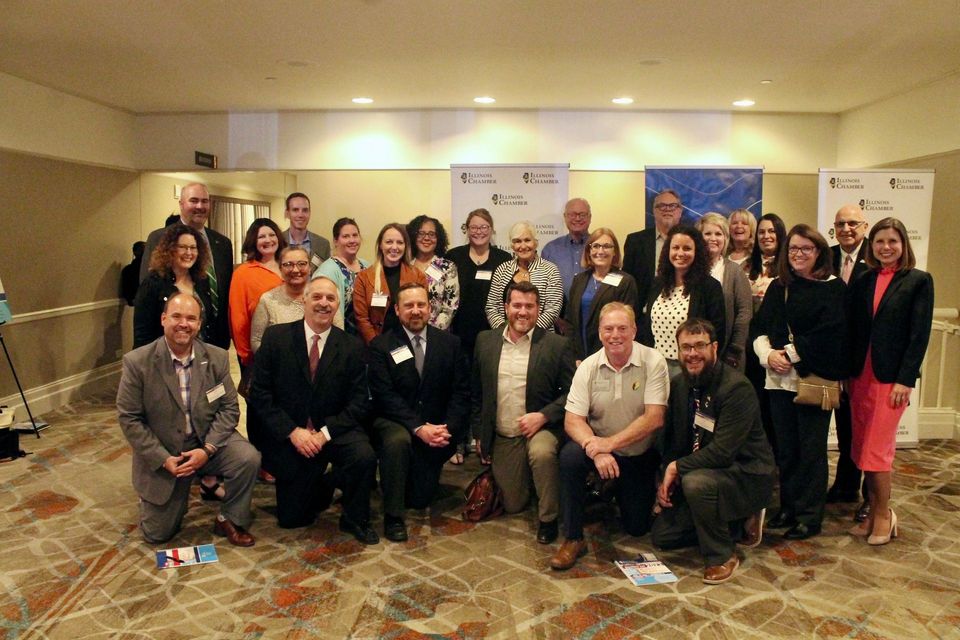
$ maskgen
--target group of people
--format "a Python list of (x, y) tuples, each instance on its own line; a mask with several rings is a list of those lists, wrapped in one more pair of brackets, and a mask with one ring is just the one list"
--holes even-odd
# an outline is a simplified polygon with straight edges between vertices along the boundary
[[(257, 477), (275, 483), (279, 527), (307, 527), (342, 492), (340, 528), (366, 545), (380, 542), (370, 514), (370, 494), (378, 482), (383, 495), (383, 537), (407, 541), (406, 509), (427, 507), (437, 494), (443, 464), (462, 463), (471, 443), (491, 470), (509, 514), (538, 504), (537, 542), (554, 544), (563, 528), (564, 539), (549, 564), (567, 570), (587, 551), (582, 528), (589, 473), (612, 485), (625, 531), (667, 549), (699, 543), (709, 585), (727, 581), (740, 563), (734, 546), (759, 544), (778, 472), (781, 508), (767, 526), (784, 528), (787, 540), (819, 534), (826, 501), (859, 501), (860, 470), (867, 476), (853, 534), (882, 545), (897, 535), (897, 517), (888, 505), (896, 426), (919, 372), (932, 321), (933, 289), (931, 276), (917, 269), (904, 225), (890, 217), (870, 228), (856, 204), (841, 208), (834, 224), (840, 244), (831, 251), (822, 235), (805, 224), (786, 229), (776, 214), (706, 214), (693, 226), (683, 225), (680, 194), (668, 189), (653, 198), (655, 227), (628, 235), (623, 253), (612, 229), (592, 226), (588, 201), (574, 197), (563, 209), (567, 233), (540, 248), (534, 227), (518, 222), (508, 231), (512, 255), (494, 245), (494, 220), (484, 208), (469, 212), (464, 229), (468, 243), (452, 249), (441, 221), (424, 215), (381, 228), (372, 265), (358, 258), (362, 235), (355, 219), (341, 218), (333, 226), (333, 245), (308, 230), (310, 198), (299, 192), (286, 198), (287, 231), (266, 218), (254, 220), (244, 239), (246, 262), (234, 268), (229, 240), (205, 226), (211, 205), (205, 186), (191, 183), (180, 192), (181, 219), (149, 235), (135, 307), (135, 350), (126, 355), (117, 403), (121, 425), (134, 451), (134, 484), (141, 498), (141, 529), (150, 543), (167, 541), (180, 528), (192, 479), (200, 475), (201, 497), (223, 502), (213, 530), (237, 545), (252, 545), (250, 499)], [(832, 407), (796, 403), (798, 386), (809, 380), (846, 381), (836, 413), (841, 451), (836, 483), (827, 491), (827, 432)], [(225, 352), (232, 337), (241, 365), (240, 393), (246, 397), (249, 443), (235, 432), (239, 407)]]

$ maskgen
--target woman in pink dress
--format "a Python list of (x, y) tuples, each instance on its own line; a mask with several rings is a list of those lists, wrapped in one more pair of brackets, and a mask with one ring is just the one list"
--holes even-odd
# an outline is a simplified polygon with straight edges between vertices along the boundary
[(869, 489), (870, 517), (849, 531), (856, 536), (864, 536), (871, 545), (887, 544), (898, 532), (897, 516), (889, 507), (892, 471), (898, 425), (919, 374), (931, 330), (934, 295), (933, 280), (928, 273), (915, 268), (916, 262), (905, 227), (898, 219), (889, 217), (873, 226), (868, 237), (869, 249), (865, 258), (872, 270), (854, 281), (850, 291), (848, 317), (851, 329), (852, 377), (849, 382), (852, 413), (852, 435), (851, 458), (865, 474)]

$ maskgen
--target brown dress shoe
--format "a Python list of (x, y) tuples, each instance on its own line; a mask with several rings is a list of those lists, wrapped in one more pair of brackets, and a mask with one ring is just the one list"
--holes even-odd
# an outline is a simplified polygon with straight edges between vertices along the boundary
[(225, 536), (230, 544), (242, 547), (249, 547), (255, 545), (255, 538), (242, 527), (235, 525), (230, 521), (226, 519), (223, 520), (217, 519), (213, 529), (214, 534), (221, 536)]
[(766, 509), (762, 509), (748, 518), (747, 518), (743, 525), (743, 534), (738, 543), (742, 546), (748, 548), (755, 548), (761, 543)]
[(710, 566), (705, 569), (703, 579), (703, 583), (712, 585), (724, 583), (731, 578), (738, 567), (740, 562), (738, 557), (735, 553), (729, 560), (720, 565)]
[(585, 540), (582, 539), (578, 540), (565, 540), (554, 556), (550, 559), (550, 565), (553, 570), (567, 570), (574, 566), (578, 558), (586, 554), (587, 550), (587, 546)]

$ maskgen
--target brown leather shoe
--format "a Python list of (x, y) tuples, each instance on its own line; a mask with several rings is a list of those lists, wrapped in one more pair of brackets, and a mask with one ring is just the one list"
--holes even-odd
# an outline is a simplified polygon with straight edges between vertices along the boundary
[(215, 535), (225, 536), (230, 544), (242, 547), (249, 547), (255, 545), (255, 538), (242, 527), (235, 525), (230, 521), (226, 519), (222, 520), (216, 519), (213, 531)]
[(743, 525), (743, 534), (738, 543), (742, 546), (748, 548), (755, 548), (761, 543), (766, 509), (762, 509), (748, 518), (747, 518)]
[(738, 567), (740, 562), (738, 557), (735, 553), (729, 560), (720, 565), (710, 566), (705, 569), (703, 579), (703, 583), (712, 585), (724, 583), (731, 578)]
[(585, 540), (582, 539), (578, 540), (565, 540), (550, 561), (550, 565), (553, 570), (567, 570), (574, 566), (578, 558), (586, 554), (587, 550), (587, 546)]

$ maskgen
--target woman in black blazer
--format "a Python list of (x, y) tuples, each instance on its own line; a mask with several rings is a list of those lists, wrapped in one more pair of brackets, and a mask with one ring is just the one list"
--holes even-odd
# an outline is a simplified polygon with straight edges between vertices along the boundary
[(611, 229), (601, 227), (592, 232), (585, 243), (581, 264), (586, 270), (577, 275), (572, 282), (565, 318), (571, 326), (570, 335), (573, 341), (577, 359), (581, 360), (599, 350), (602, 346), (599, 339), (599, 314), (604, 305), (615, 301), (627, 304), (636, 311), (639, 304), (637, 284), (633, 277), (622, 270), (622, 259), (619, 242)]
[(766, 371), (766, 381), (777, 444), (776, 457), (780, 475), (780, 512), (769, 523), (770, 528), (788, 528), (783, 537), (794, 540), (806, 539), (821, 532), (828, 481), (827, 438), (832, 410), (794, 402), (799, 378), (812, 373), (829, 380), (838, 381), (847, 378), (845, 300), (846, 288), (842, 280), (834, 276), (830, 250), (822, 235), (807, 225), (801, 223), (790, 230), (780, 256), (776, 279), (770, 283), (758, 313), (757, 325), (759, 334), (754, 343), (755, 352)]
[(719, 344), (718, 352), (723, 352), (725, 345), (725, 312), (722, 285), (710, 275), (709, 255), (700, 231), (691, 226), (677, 225), (668, 232), (659, 260), (657, 274), (639, 318), (638, 341), (647, 346), (655, 348), (666, 358), (671, 377), (680, 373), (680, 369), (676, 338), (676, 331), (680, 324), (689, 318), (695, 317), (708, 320), (714, 325)]
[(865, 474), (870, 504), (870, 517), (849, 531), (853, 535), (866, 537), (870, 545), (886, 544), (897, 535), (897, 519), (889, 504), (892, 464), (895, 452), (896, 434), (901, 417), (908, 403), (926, 351), (932, 324), (934, 288), (930, 274), (915, 268), (916, 262), (905, 227), (898, 219), (890, 217), (879, 221), (870, 231), (865, 259), (871, 270), (851, 284), (848, 315), (851, 331), (852, 357), (849, 387), (852, 421), (851, 458)]

